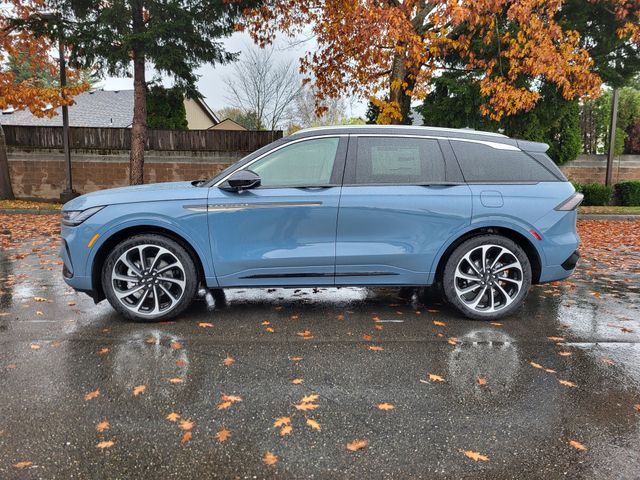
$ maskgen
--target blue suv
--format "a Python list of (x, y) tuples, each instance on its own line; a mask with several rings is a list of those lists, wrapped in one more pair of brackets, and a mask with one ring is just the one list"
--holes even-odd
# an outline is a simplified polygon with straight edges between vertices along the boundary
[(69, 285), (92, 296), (97, 303), (105, 298), (126, 318), (158, 321), (180, 314), (198, 294), (204, 296), (211, 290), (231, 287), (376, 286), (408, 286), (439, 285), (447, 301), (461, 313), (472, 319), (494, 319), (509, 315), (522, 305), (531, 284), (568, 278), (577, 263), (576, 209), (582, 198), (546, 154), (547, 144), (512, 139), (496, 133), (424, 127), (355, 126), (319, 128), (301, 131), (258, 150), (207, 181), (165, 183), (98, 191), (72, 200), (63, 207), (61, 256), (64, 262), (63, 275)]

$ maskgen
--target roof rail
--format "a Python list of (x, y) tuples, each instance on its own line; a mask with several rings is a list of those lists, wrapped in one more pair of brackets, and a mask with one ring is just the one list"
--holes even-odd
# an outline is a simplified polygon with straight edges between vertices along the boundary
[(315, 127), (303, 129), (293, 133), (292, 136), (304, 133), (327, 130), (338, 129), (395, 129), (418, 130), (423, 130), (447, 132), (455, 132), (469, 134), (474, 134), (488, 136), (492, 136), (504, 138), (509, 138), (505, 135), (494, 132), (480, 131), (468, 128), (459, 129), (440, 127), (421, 126), (403, 125), (337, 125), (333, 126), (329, 126)]

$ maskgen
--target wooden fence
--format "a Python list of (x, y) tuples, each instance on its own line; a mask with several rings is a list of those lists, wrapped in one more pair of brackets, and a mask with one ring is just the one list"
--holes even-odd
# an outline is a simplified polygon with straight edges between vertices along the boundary
[[(146, 150), (207, 151), (238, 152), (252, 152), (282, 137), (282, 131), (246, 131), (224, 130), (161, 130), (149, 129)], [(131, 130), (127, 128), (104, 128), (70, 127), (70, 147), (77, 149), (129, 150), (131, 145)], [(20, 126), (3, 126), (7, 145), (11, 146), (29, 148), (48, 148), (57, 149), (63, 147), (62, 134), (62, 127)]]

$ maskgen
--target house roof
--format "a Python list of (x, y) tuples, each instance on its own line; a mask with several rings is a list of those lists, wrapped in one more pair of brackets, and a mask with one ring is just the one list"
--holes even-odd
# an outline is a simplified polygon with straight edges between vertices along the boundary
[[(69, 107), (69, 124), (73, 127), (130, 127), (133, 117), (133, 90), (108, 91), (97, 90), (90, 92), (85, 92), (74, 97), (75, 103)], [(15, 111), (11, 113), (3, 113), (0, 117), (0, 124), (5, 125), (36, 126), (62, 126), (61, 108), (56, 108), (57, 115), (53, 117), (37, 117), (28, 110)]]
[[(103, 127), (126, 128), (131, 126), (133, 117), (133, 90), (122, 90), (116, 91), (97, 90), (89, 92), (85, 92), (76, 96), (74, 105), (69, 106), (69, 124), (73, 127)], [(5, 125), (34, 126), (62, 126), (61, 108), (56, 108), (57, 115), (53, 117), (37, 117), (28, 110), (21, 110), (17, 111), (5, 110), (0, 117), (0, 124)], [(219, 122), (218, 118), (202, 99), (196, 99), (197, 103), (211, 119), (215, 123)]]

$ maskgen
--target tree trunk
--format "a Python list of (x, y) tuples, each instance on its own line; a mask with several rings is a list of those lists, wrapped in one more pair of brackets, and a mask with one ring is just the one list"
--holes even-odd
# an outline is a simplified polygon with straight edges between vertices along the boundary
[(0, 125), (0, 200), (12, 200), (15, 198), (13, 193), (10, 175), (6, 142), (2, 125)]
[(415, 86), (415, 76), (410, 73), (406, 68), (404, 55), (395, 54), (390, 75), (390, 83), (391, 85), (389, 99), (390, 102), (395, 102), (399, 107), (402, 118), (393, 120), (392, 124), (403, 124), (408, 125), (412, 124), (411, 111), (411, 96), (405, 92), (412, 91)]
[[(134, 98), (133, 119), (131, 133), (130, 174), (130, 185), (144, 184), (144, 154), (147, 136), (146, 109), (146, 90), (145, 67), (145, 58), (144, 54), (139, 47), (134, 46), (133, 56), (134, 76)], [(139, 0), (133, 3), (133, 29), (134, 33), (141, 33), (144, 29), (144, 25), (142, 4)]]

